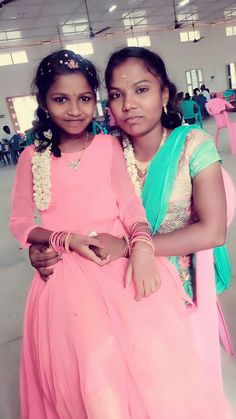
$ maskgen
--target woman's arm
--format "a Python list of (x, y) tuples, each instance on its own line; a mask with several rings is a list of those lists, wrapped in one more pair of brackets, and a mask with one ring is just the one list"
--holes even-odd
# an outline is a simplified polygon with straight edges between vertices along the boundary
[(224, 186), (220, 162), (215, 162), (200, 172), (193, 180), (193, 198), (195, 211), (198, 218), (197, 222), (187, 226), (180, 230), (160, 235), (156, 235), (153, 239), (157, 255), (162, 256), (180, 256), (222, 245), (225, 243), (226, 229), (226, 203)]

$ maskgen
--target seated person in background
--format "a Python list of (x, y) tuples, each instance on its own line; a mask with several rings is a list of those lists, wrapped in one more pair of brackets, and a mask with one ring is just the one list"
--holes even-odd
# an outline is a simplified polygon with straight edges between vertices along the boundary
[(193, 91), (192, 101), (193, 100), (195, 101), (198, 102), (199, 95), (200, 93), (200, 89), (199, 88), (195, 88)]
[(187, 92), (185, 94), (184, 100), (191, 100), (190, 94)]
[(201, 93), (200, 92), (199, 88), (195, 88), (193, 91), (193, 93), (192, 100), (193, 100), (199, 105), (202, 117), (204, 119), (209, 117), (209, 115), (206, 109), (205, 105), (207, 101), (205, 96)]
[(11, 157), (12, 162), (15, 166), (17, 164), (20, 153), (20, 143), (22, 140), (22, 138), (20, 134), (19, 133), (15, 133), (12, 137), (9, 144), (9, 149)]
[(203, 83), (200, 88), (202, 94), (206, 99), (207, 103), (211, 98), (210, 93), (208, 87), (207, 89)]

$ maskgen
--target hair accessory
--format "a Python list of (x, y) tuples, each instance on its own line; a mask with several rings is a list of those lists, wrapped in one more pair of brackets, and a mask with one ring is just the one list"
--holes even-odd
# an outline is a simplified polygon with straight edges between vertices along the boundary
[(43, 131), (43, 133), (44, 137), (51, 141), (52, 137), (52, 132), (50, 129), (46, 131)]
[(80, 67), (79, 66), (78, 62), (73, 59), (71, 59), (69, 60), (64, 62), (65, 65), (71, 69), (75, 69)]

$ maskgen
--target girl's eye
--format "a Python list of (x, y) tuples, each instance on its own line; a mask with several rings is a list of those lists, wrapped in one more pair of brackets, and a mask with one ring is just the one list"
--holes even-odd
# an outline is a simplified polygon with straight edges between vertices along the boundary
[(148, 88), (144, 87), (141, 87), (137, 89), (136, 93), (144, 93), (148, 91)]
[(54, 98), (54, 101), (58, 103), (62, 103), (66, 101), (66, 98), (64, 97), (58, 97)]
[(115, 93), (110, 93), (109, 96), (110, 100), (115, 100), (121, 97), (123, 95), (119, 92), (113, 92)]

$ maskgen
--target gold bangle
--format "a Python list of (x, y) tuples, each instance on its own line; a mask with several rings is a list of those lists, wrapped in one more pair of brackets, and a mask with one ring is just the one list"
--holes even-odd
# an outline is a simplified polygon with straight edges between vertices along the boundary
[(154, 252), (153, 251), (145, 250), (147, 249), (137, 248), (133, 247), (132, 250), (132, 251), (135, 250), (141, 251), (155, 255), (154, 254)]

